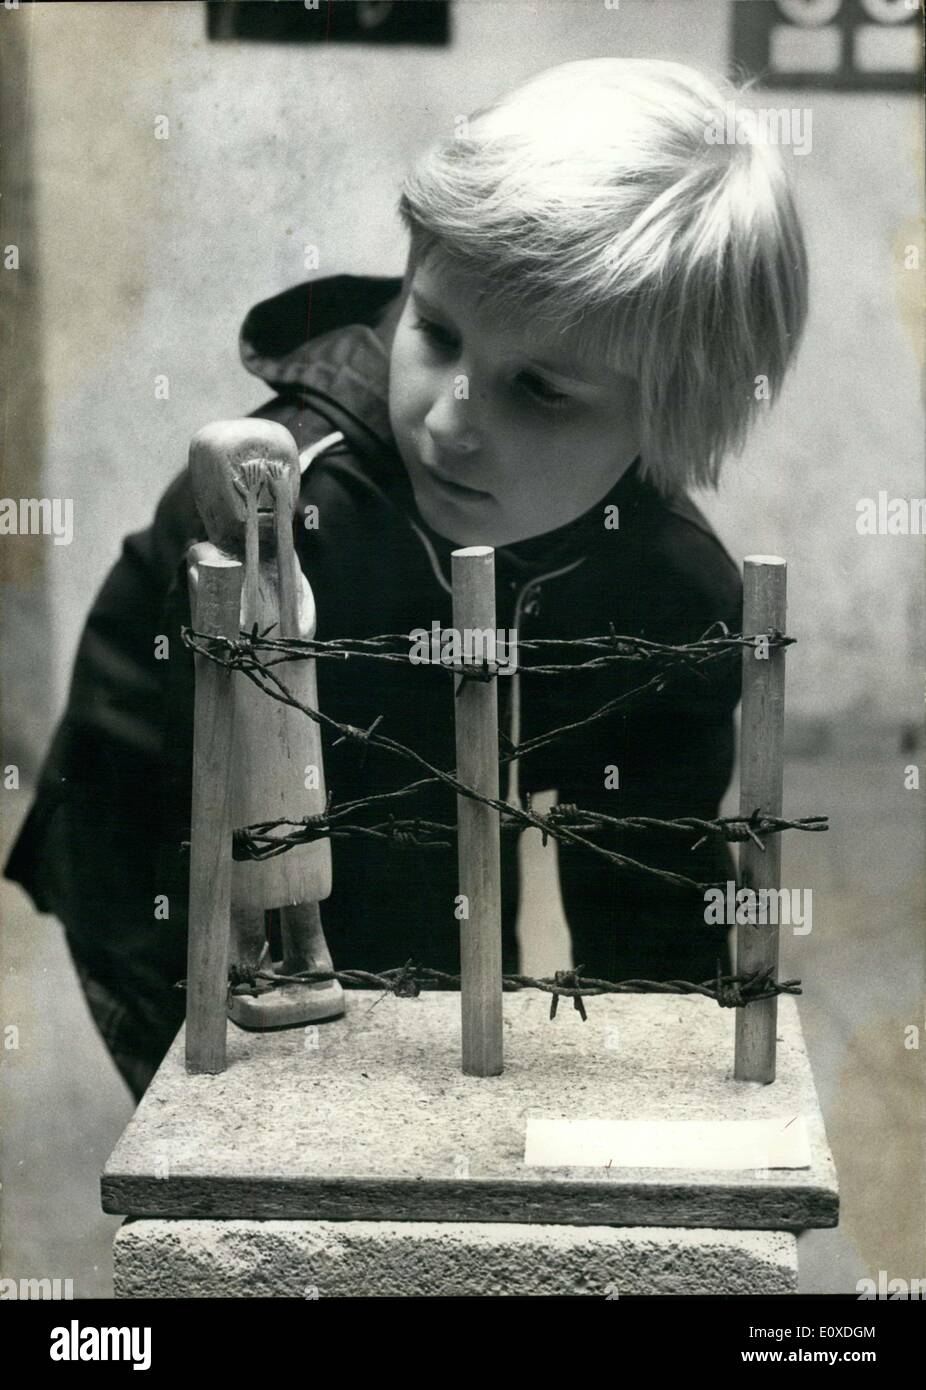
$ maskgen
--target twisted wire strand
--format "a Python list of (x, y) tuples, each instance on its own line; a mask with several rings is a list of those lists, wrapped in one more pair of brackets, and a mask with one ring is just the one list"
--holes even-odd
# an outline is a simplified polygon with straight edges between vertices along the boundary
[[(678, 980), (658, 981), (635, 979), (615, 982), (581, 976), (581, 966), (555, 972), (552, 977), (537, 977), (521, 974), (503, 975), (502, 989), (510, 993), (532, 988), (551, 995), (550, 1019), (555, 1018), (560, 997), (570, 999), (584, 1022), (587, 1018), (584, 1000), (596, 996), (618, 994), (698, 995), (713, 1000), (725, 1008), (738, 1008), (783, 994), (801, 995), (801, 980), (775, 981), (771, 967), (748, 974), (722, 975), (719, 965), (716, 979), (702, 982)], [(423, 985), (443, 985), (459, 990), (460, 976), (407, 961), (405, 965), (375, 972), (357, 969), (304, 972), (285, 974), (233, 966), (229, 972), (229, 993), (257, 995), (290, 984), (311, 984), (335, 981), (351, 986), (378, 989), (398, 997), (417, 998)], [(185, 988), (187, 982), (179, 981), (177, 988)]]
[[(687, 876), (652, 866), (587, 839), (587, 833), (605, 827), (636, 830), (703, 830), (695, 848), (713, 833), (732, 840), (751, 838), (761, 845), (759, 834), (779, 833), (784, 828), (827, 830), (825, 816), (788, 821), (758, 816), (703, 821), (690, 817), (668, 822), (646, 817), (615, 818), (571, 806), (555, 807), (544, 816), (527, 809), (482, 794), (403, 744), (376, 732), (384, 716), (378, 716), (366, 730), (344, 723), (298, 700), (271, 667), (298, 655), (309, 658), (320, 648), (343, 659), (356, 655), (409, 661), (409, 657), (375, 650), (405, 635), (389, 634), (346, 642), (317, 643), (313, 640), (269, 639), (255, 628), (234, 638), (211, 636), (184, 626), (181, 634), (186, 647), (224, 668), (239, 670), (263, 692), (339, 734), (333, 747), (349, 739), (363, 746), (362, 761), (370, 745), (412, 763), (430, 775), (393, 791), (375, 794), (332, 808), (329, 800), (324, 816), (308, 816), (299, 821), (265, 822), (234, 830), (232, 855), (238, 860), (271, 858), (297, 845), (317, 838), (361, 836), (424, 848), (445, 848), (448, 842), (437, 837), (455, 833), (451, 827), (418, 819), (374, 825), (350, 824), (348, 818), (358, 812), (415, 794), (424, 787), (442, 782), (456, 793), (496, 809), (506, 830), (532, 827), (562, 843), (587, 850), (627, 872), (655, 878), (700, 893), (718, 885), (699, 882)], [(502, 764), (597, 721), (629, 701), (663, 689), (673, 670), (700, 666), (739, 647), (755, 645), (761, 639), (777, 646), (788, 646), (795, 640), (773, 630), (755, 637), (731, 636), (723, 624), (715, 624), (723, 629), (723, 637), (704, 637), (690, 644), (663, 644), (615, 635), (576, 639), (537, 639), (524, 646), (613, 647), (608, 659), (626, 659), (622, 649), (632, 650), (632, 659), (668, 661), (669, 668), (582, 718), (523, 742), (499, 757)], [(493, 679), (485, 663), (462, 667), (442, 666), (468, 678)], [(546, 673), (588, 669), (580, 663), (548, 668)], [(272, 836), (270, 831), (285, 824), (294, 828), (285, 836)], [(278, 657), (269, 663), (256, 654), (269, 647)]]

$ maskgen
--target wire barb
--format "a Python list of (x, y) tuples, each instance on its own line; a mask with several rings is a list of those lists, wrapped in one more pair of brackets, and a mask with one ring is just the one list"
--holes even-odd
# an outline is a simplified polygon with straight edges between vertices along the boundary
[[(234, 829), (231, 854), (235, 860), (266, 859), (318, 838), (376, 837), (397, 848), (445, 849), (454, 843), (454, 826), (420, 819), (397, 820), (388, 808), (386, 821), (372, 824), (350, 819), (360, 812), (380, 807), (439, 784), (498, 811), (502, 830), (519, 832), (530, 826), (540, 831), (544, 847), (552, 836), (564, 847), (591, 852), (623, 872), (650, 877), (700, 893), (717, 886), (649, 865), (588, 837), (597, 832), (698, 832), (691, 850), (696, 851), (711, 835), (733, 843), (749, 839), (764, 850), (762, 837), (788, 830), (827, 831), (827, 817), (805, 817), (793, 820), (762, 815), (758, 808), (747, 817), (663, 819), (639, 816), (614, 817), (569, 803), (554, 807), (544, 815), (534, 812), (528, 797), (526, 808), (483, 795), (451, 773), (434, 766), (412, 749), (377, 732), (384, 715), (378, 715), (366, 729), (341, 722), (299, 701), (272, 669), (282, 662), (320, 657), (410, 662), (408, 634), (385, 634), (371, 638), (330, 641), (273, 638), (253, 631), (230, 638), (210, 636), (182, 627), (183, 644), (207, 660), (239, 671), (270, 697), (299, 710), (316, 723), (339, 734), (331, 746), (352, 742), (361, 745), (360, 767), (364, 767), (371, 746), (414, 765), (427, 775), (392, 791), (378, 793), (332, 807), (329, 793), (325, 812), (294, 821), (283, 819)], [(551, 648), (582, 649), (597, 654), (573, 663), (521, 666), (522, 675), (595, 672), (617, 661), (653, 663), (658, 671), (650, 680), (618, 695), (585, 717), (541, 734), (500, 751), (499, 763), (506, 764), (593, 724), (633, 701), (663, 691), (677, 673), (704, 676), (703, 666), (761, 640), (777, 648), (795, 641), (774, 629), (760, 636), (731, 635), (722, 623), (714, 623), (697, 642), (670, 645), (617, 634), (610, 622), (608, 635), (573, 639), (534, 639), (519, 643), (520, 651), (541, 652)], [(493, 680), (498, 670), (483, 657), (459, 667), (438, 663), (465, 679)]]
[[(614, 982), (581, 976), (581, 966), (555, 972), (552, 978), (521, 975), (502, 976), (502, 989), (509, 992), (534, 989), (551, 994), (550, 1019), (555, 1019), (560, 996), (571, 999), (582, 1020), (587, 1021), (586, 1000), (593, 996), (613, 994), (652, 994), (697, 995), (714, 1000), (722, 1008), (738, 1008), (783, 994), (798, 995), (802, 993), (800, 979), (776, 981), (770, 968), (749, 974), (723, 976), (718, 962), (716, 979), (700, 983), (680, 980), (658, 981), (636, 979)], [(281, 974), (231, 965), (228, 980), (230, 993), (256, 993), (294, 983), (325, 983), (335, 979), (348, 987), (375, 989), (404, 998), (414, 998), (427, 986), (460, 988), (460, 976), (419, 965), (409, 959), (403, 966), (376, 972), (355, 969)], [(185, 990), (187, 982), (183, 979), (175, 987)]]

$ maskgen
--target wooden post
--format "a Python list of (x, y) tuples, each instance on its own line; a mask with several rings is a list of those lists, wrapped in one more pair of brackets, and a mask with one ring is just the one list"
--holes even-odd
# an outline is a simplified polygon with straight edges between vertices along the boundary
[[(757, 810), (768, 816), (782, 815), (784, 752), (785, 648), (769, 648), (765, 659), (757, 648), (744, 646), (740, 760), (741, 764), (740, 814), (745, 817)], [(752, 636), (786, 629), (786, 560), (772, 556), (749, 556), (744, 561), (743, 635)], [(771, 1084), (776, 1074), (777, 997), (736, 1009), (735, 1052), (735, 1079)], [(778, 924), (737, 924), (737, 974), (769, 969), (777, 979), (779, 943)], [(739, 877), (741, 888), (777, 890), (780, 886), (781, 836), (769, 835), (763, 852), (749, 839), (740, 845)]]
[[(234, 673), (197, 655), (195, 693), (186, 1028), (186, 1069), (194, 1074), (223, 1072), (226, 1065), (226, 1047), (231, 878), (231, 808), (234, 693)], [(243, 565), (234, 560), (217, 558), (199, 563), (193, 627), (202, 634), (237, 637), (239, 629)]]
[[(477, 1076), (499, 1075), (503, 1070), (500, 839), (498, 811), (468, 797), (458, 796), (458, 841), (459, 889), (469, 916), (461, 918), (462, 1073)], [(455, 681), (455, 729), (458, 778), (484, 795), (498, 800), (499, 791), (497, 681), (482, 682), (459, 677)], [(490, 547), (474, 546), (452, 552), (453, 624), (464, 643), (467, 630), (495, 630), (494, 550)]]

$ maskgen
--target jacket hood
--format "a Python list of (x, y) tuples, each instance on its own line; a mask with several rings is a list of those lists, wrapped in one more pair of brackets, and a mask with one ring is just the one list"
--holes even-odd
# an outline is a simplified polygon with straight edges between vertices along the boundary
[[(282, 396), (309, 395), (330, 408), (323, 413), (333, 422), (332, 409), (343, 413), (366, 437), (366, 442), (395, 452), (388, 416), (388, 310), (401, 291), (402, 278), (338, 275), (300, 284), (257, 304), (245, 317), (239, 340), (240, 355), (245, 368)], [(344, 432), (353, 439), (354, 430), (345, 427)]]

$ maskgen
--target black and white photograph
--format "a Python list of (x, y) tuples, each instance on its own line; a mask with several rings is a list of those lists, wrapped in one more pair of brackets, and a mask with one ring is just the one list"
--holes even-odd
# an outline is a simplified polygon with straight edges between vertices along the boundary
[(167, 1327), (186, 1309), (261, 1300), (281, 1331), (317, 1327), (306, 1302), (564, 1299), (611, 1303), (601, 1329), (661, 1328), (664, 1364), (689, 1368), (712, 1302), (723, 1301), (721, 1364), (888, 1362), (879, 1304), (926, 1300), (926, 207), (921, 0), (103, 0), (3, 4), (0, 9), (0, 849), (0, 1300), (46, 1319), (26, 1363), (115, 1361), (145, 1371), (184, 1365)]

